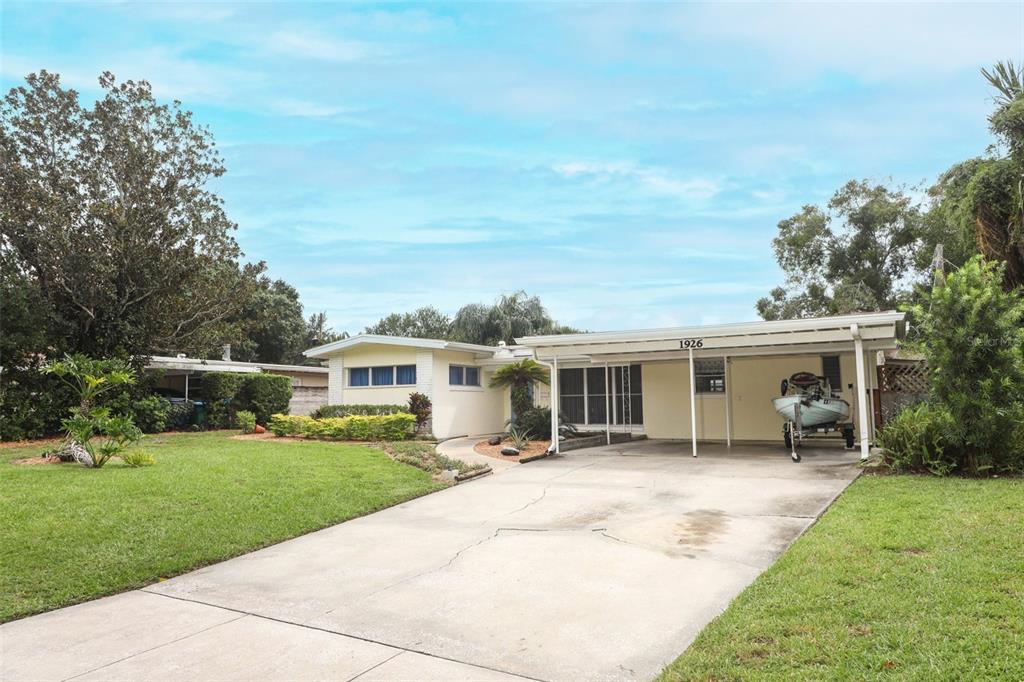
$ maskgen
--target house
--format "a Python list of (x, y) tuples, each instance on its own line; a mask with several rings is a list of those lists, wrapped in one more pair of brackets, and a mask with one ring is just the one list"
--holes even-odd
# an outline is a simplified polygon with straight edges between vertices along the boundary
[(509, 391), (489, 388), (489, 377), (497, 367), (529, 356), (552, 369), (551, 387), (536, 387), (535, 400), (541, 407), (556, 402), (563, 419), (586, 431), (639, 433), (649, 437), (690, 440), (696, 455), (698, 441), (780, 441), (782, 424), (770, 401), (779, 394), (781, 380), (803, 370), (828, 377), (832, 387), (842, 387), (843, 396), (851, 405), (862, 454), (866, 455), (875, 424), (872, 406), (879, 352), (895, 349), (905, 334), (904, 314), (892, 311), (834, 317), (673, 328), (523, 337), (513, 346), (484, 346), (439, 340), (360, 335), (306, 351), (307, 356), (328, 361), (329, 403), (403, 403), (413, 390), (429, 395), (434, 403), (434, 434), (439, 438), (501, 431), (509, 415)]
[(328, 402), (328, 371), (327, 367), (268, 363), (256, 363), (236, 361), (230, 358), (230, 346), (225, 345), (221, 361), (187, 357), (183, 354), (176, 356), (152, 356), (146, 370), (160, 373), (154, 387), (174, 396), (189, 399), (201, 394), (202, 377), (209, 372), (270, 373), (291, 377), (293, 393), (289, 405), (290, 414), (307, 415)]

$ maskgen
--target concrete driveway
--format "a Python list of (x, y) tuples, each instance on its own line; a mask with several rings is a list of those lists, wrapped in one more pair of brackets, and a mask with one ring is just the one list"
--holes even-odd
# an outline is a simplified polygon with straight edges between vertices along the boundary
[(805, 449), (803, 463), (793, 464), (781, 447), (703, 447), (700, 459), (691, 459), (687, 442), (643, 441), (575, 452), (525, 465), (132, 592), (11, 623), (0, 627), (3, 679), (258, 679), (511, 680), (518, 676), (543, 680), (649, 679), (691, 643), (696, 634), (785, 549), (857, 475), (856, 455), (839, 449)]

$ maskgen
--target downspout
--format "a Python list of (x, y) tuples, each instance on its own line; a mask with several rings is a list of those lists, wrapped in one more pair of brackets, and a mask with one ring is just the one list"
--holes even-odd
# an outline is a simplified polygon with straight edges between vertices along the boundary
[(551, 432), (551, 444), (548, 450), (548, 454), (559, 454), (558, 412), (557, 395), (558, 386), (557, 367), (557, 356), (554, 356), (552, 364), (535, 356), (535, 361), (542, 366), (547, 367), (551, 375), (550, 388)]

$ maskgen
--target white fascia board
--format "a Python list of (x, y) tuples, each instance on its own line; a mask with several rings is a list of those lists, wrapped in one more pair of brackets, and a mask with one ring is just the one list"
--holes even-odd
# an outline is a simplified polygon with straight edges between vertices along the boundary
[(440, 350), (446, 349), (473, 353), (485, 356), (493, 355), (499, 348), (482, 345), (448, 341), (436, 339), (361, 334), (331, 343), (309, 349), (302, 353), (308, 357), (326, 357), (359, 345), (367, 344), (396, 346)]
[[(743, 348), (723, 350), (694, 350), (695, 359), (727, 357), (736, 357), (796, 355), (839, 354), (853, 352), (853, 339), (845, 343), (806, 344), (763, 348)], [(687, 361), (688, 351), (675, 350), (672, 351), (593, 355), (589, 359), (589, 364), (600, 365), (604, 363), (617, 364)], [(865, 350), (877, 351), (895, 348), (895, 342), (881, 340), (863, 343)], [(562, 362), (560, 357), (560, 367)]]
[(320, 374), (329, 372), (326, 367), (264, 363), (252, 363), (237, 361), (209, 360), (198, 358), (184, 358), (164, 356), (152, 356), (147, 366), (148, 369), (163, 369), (203, 371), (217, 371), (243, 373), (248, 373), (273, 370)]
[(326, 357), (330, 355), (359, 345), (368, 344), (387, 345), (420, 348), (443, 349), (448, 342), (440, 340), (379, 335), (371, 335), (361, 334), (306, 350), (302, 353), (308, 357)]
[(767, 334), (821, 331), (848, 330), (851, 324), (857, 323), (861, 328), (883, 325), (899, 325), (904, 321), (905, 313), (888, 311), (879, 313), (870, 313), (820, 318), (753, 322), (614, 332), (596, 332), (577, 334), (535, 336), (516, 339), (517, 343), (534, 347), (576, 346), (586, 344), (664, 341), (688, 338), (698, 338), (767, 335)]

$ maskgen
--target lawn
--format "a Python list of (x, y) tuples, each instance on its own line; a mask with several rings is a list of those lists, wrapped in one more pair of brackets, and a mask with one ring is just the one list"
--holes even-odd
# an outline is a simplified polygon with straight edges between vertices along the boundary
[(76, 464), (24, 466), (8, 462), (40, 453), (40, 445), (0, 448), (0, 622), (134, 588), (399, 503), (442, 487), (423, 471), (391, 460), (384, 452), (364, 446), (285, 439), (237, 441), (224, 431), (201, 434), (169, 434), (147, 437), (143, 446), (158, 459), (156, 466), (131, 469), (114, 460), (101, 469), (86, 469)]
[(857, 480), (816, 524), (700, 634), (692, 646), (664, 671), (660, 680), (903, 679), (1024, 679), (1024, 480), (864, 476)]

